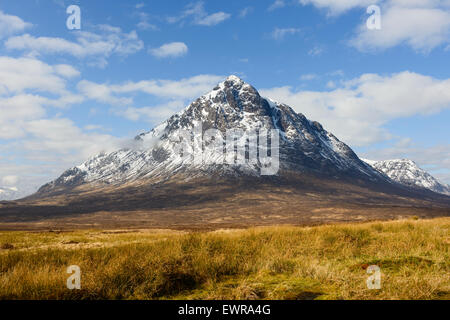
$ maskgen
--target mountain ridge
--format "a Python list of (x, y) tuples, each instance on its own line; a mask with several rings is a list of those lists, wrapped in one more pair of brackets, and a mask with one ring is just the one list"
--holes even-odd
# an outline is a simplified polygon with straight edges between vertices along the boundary
[(413, 160), (407, 159), (396, 159), (376, 161), (366, 159), (362, 159), (377, 170), (385, 174), (390, 178), (395, 181), (407, 186), (423, 188), (428, 189), (432, 191), (450, 196), (450, 186), (440, 182), (430, 174), (418, 166)]

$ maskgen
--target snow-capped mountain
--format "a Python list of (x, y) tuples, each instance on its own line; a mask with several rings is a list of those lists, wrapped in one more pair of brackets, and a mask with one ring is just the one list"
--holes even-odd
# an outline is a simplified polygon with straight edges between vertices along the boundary
[(428, 189), (438, 193), (450, 195), (450, 186), (441, 183), (427, 172), (420, 168), (414, 161), (406, 159), (400, 159), (380, 161), (375, 161), (364, 159), (363, 160), (377, 170), (385, 174), (390, 178), (395, 181), (407, 186), (418, 187)]
[[(240, 130), (241, 136), (237, 135), (237, 140), (249, 139), (241, 132), (264, 132), (264, 130), (279, 130), (279, 168), (276, 172), (279, 176), (288, 171), (305, 172), (313, 172), (331, 177), (342, 175), (348, 175), (372, 181), (388, 180), (384, 176), (361, 160), (349, 147), (323, 128), (318, 122), (308, 120), (304, 115), (296, 113), (289, 106), (260, 96), (257, 90), (236, 76), (230, 76), (211, 91), (197, 99), (184, 109), (150, 131), (137, 136), (129, 147), (106, 154), (100, 154), (80, 165), (66, 171), (57, 179), (41, 188), (39, 192), (50, 192), (61, 187), (74, 186), (89, 183), (121, 184), (143, 179), (150, 179), (154, 181), (163, 181), (178, 173), (190, 178), (201, 175), (232, 175), (241, 174), (259, 176), (266, 163), (261, 162), (261, 153), (266, 154), (269, 144), (259, 150), (259, 160), (237, 164), (232, 161), (222, 162), (223, 157), (230, 159), (230, 155), (223, 152), (224, 146), (215, 138), (216, 144), (211, 148), (212, 139), (206, 142), (205, 136), (208, 129), (216, 129), (224, 142), (229, 130)], [(201, 158), (186, 157), (184, 151), (188, 148), (202, 151)], [(190, 137), (183, 139), (186, 131), (194, 133)], [(250, 158), (249, 152), (246, 148), (246, 158)], [(186, 140), (191, 140), (190, 145), (186, 147)], [(260, 135), (259, 147), (263, 146)]]

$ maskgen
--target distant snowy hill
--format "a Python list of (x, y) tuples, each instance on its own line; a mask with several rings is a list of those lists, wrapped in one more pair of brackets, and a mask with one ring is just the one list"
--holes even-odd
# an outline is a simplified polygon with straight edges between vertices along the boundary
[(378, 161), (374, 161), (365, 159), (361, 159), (377, 170), (385, 174), (392, 179), (404, 185), (424, 188), (443, 194), (450, 195), (450, 186), (441, 183), (427, 172), (422, 169), (413, 161), (406, 159), (401, 159)]

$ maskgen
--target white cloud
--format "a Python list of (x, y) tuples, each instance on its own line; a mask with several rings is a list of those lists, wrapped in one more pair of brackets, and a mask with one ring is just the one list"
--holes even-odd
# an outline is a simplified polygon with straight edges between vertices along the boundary
[(167, 43), (158, 48), (150, 49), (149, 52), (153, 55), (159, 58), (174, 57), (180, 57), (186, 55), (188, 51), (188, 48), (186, 44), (182, 42), (170, 42), (172, 43)]
[(300, 32), (300, 29), (296, 28), (275, 28), (270, 35), (273, 39), (277, 40), (281, 40), (285, 38), (285, 36), (290, 35), (296, 34)]
[[(0, 59), (0, 139), (10, 139), (22, 137), (26, 135), (26, 125), (30, 121), (44, 117), (46, 114), (46, 107), (52, 107), (63, 108), (69, 105), (81, 102), (83, 97), (70, 93), (66, 87), (66, 78), (70, 78), (79, 75), (78, 70), (68, 65), (60, 65), (52, 66), (34, 58), (14, 58), (1, 56)], [(43, 96), (50, 94), (51, 97)]]
[[(132, 121), (136, 121), (140, 120), (153, 123), (163, 120), (180, 110), (187, 105), (190, 100), (199, 96), (211, 90), (224, 77), (213, 75), (199, 75), (193, 77), (176, 80), (145, 80), (137, 82), (129, 82), (121, 84), (99, 84), (85, 80), (80, 81), (77, 86), (78, 90), (82, 94), (88, 99), (111, 105), (111, 112)], [(135, 93), (141, 93), (151, 95), (166, 102), (154, 106), (138, 107), (131, 106), (133, 99), (125, 95)]]
[(427, 52), (439, 46), (450, 43), (450, 7), (443, 7), (439, 5), (440, 1), (415, 1), (411, 2), (399, 1), (391, 1), (382, 8), (381, 22), (382, 30), (370, 30), (363, 24), (358, 28), (356, 36), (349, 42), (354, 46), (361, 51), (381, 50), (404, 44), (409, 46), (417, 51), (423, 52)]
[(20, 18), (16, 16), (6, 14), (1, 11), (0, 12), (0, 38), (3, 38), (10, 35), (17, 33), (22, 32), (26, 29), (31, 27), (33, 25), (24, 21)]
[(102, 66), (106, 65), (106, 59), (113, 54), (126, 56), (140, 51), (144, 46), (143, 42), (139, 39), (135, 31), (128, 33), (122, 32), (120, 28), (114, 27), (107, 25), (97, 25), (98, 33), (83, 31), (72, 32), (77, 40), (71, 41), (62, 38), (50, 37), (36, 37), (26, 34), (9, 38), (5, 43), (5, 47), (10, 50), (21, 50), (30, 52), (34, 54), (61, 54), (70, 55), (79, 58), (93, 57), (96, 61), (93, 65)]
[(11, 175), (7, 175), (9, 176), (3, 176), (1, 180), (3, 185), (12, 186), (16, 184), (18, 182), (19, 178), (17, 176)]
[(214, 13), (210, 14), (205, 11), (204, 6), (204, 2), (202, 1), (189, 4), (183, 12), (178, 16), (170, 17), (166, 20), (170, 23), (184, 22), (188, 18), (192, 18), (192, 23), (196, 25), (209, 26), (213, 26), (218, 24), (230, 18), (232, 16), (229, 14), (221, 11)]
[(110, 150), (119, 145), (120, 140), (111, 136), (94, 133), (87, 133), (80, 129), (71, 120), (58, 117), (48, 118), (48, 109), (52, 107), (63, 107), (83, 101), (83, 96), (71, 93), (66, 87), (66, 80), (80, 75), (79, 71), (68, 65), (49, 65), (34, 58), (22, 58), (0, 57), (0, 141), (0, 154), (6, 156), (0, 156), (0, 199), (20, 197), (35, 191), (37, 187), (57, 176), (64, 170), (101, 151)]
[(158, 123), (163, 121), (182, 109), (185, 105), (185, 100), (174, 100), (163, 104), (154, 106), (137, 108), (135, 107), (130, 107), (124, 110), (115, 110), (115, 114), (122, 116), (127, 119), (133, 121), (145, 121), (151, 123)]
[(38, 156), (41, 160), (47, 157), (42, 151), (45, 150), (46, 154), (53, 158), (58, 154), (63, 155), (72, 154), (77, 161), (84, 161), (88, 158), (98, 153), (105, 151), (111, 151), (115, 149), (119, 140), (108, 135), (97, 134), (95, 133), (86, 134), (69, 119), (63, 118), (55, 118), (53, 119), (42, 119), (30, 121), (27, 125), (27, 132), (32, 135), (31, 139), (23, 140), (22, 145), (26, 150), (39, 152)]
[(109, 85), (110, 88), (114, 93), (119, 94), (134, 92), (141, 92), (163, 98), (184, 99), (188, 99), (195, 98), (207, 92), (223, 78), (222, 76), (212, 75), (199, 75), (179, 80), (145, 80), (137, 82), (129, 82), (118, 85)]
[(334, 0), (299, 0), (300, 4), (305, 5), (313, 5), (318, 8), (327, 10), (329, 15), (338, 15), (355, 8), (365, 9), (360, 14), (365, 14), (365, 10), (370, 5), (377, 4), (381, 6), (381, 30), (369, 30), (366, 25), (366, 18), (358, 28), (355, 36), (349, 43), (361, 51), (382, 50), (399, 45), (407, 45), (417, 51), (424, 52), (428, 52), (441, 45), (448, 45), (450, 42), (450, 0), (444, 0)]
[(380, 0), (298, 0), (300, 4), (305, 5), (313, 5), (318, 8), (327, 10), (329, 15), (338, 15), (343, 13), (351, 9), (356, 8), (366, 8), (370, 5), (377, 4)]
[(282, 8), (286, 6), (286, 4), (284, 0), (276, 0), (269, 6), (268, 11), (272, 11), (277, 9)]
[[(137, 82), (129, 82), (121, 84), (99, 84), (83, 80), (77, 86), (80, 92), (87, 98), (111, 105), (110, 111), (114, 114), (125, 118), (132, 121), (145, 121), (154, 124), (167, 118), (180, 110), (188, 104), (190, 100), (206, 93), (212, 89), (224, 77), (213, 75), (200, 75), (177, 80), (144, 80)], [(141, 93), (150, 95), (164, 102), (153, 106), (138, 107), (131, 106), (133, 100), (126, 95), (136, 93)]]
[(295, 91), (290, 87), (283, 87), (261, 90), (262, 94), (288, 104), (298, 112), (304, 113), (308, 118), (320, 121), (327, 129), (335, 134), (345, 142), (355, 146), (366, 146), (373, 143), (392, 139), (392, 134), (383, 127), (388, 122), (393, 119), (419, 115), (435, 114), (450, 107), (450, 79), (440, 80), (427, 76), (410, 72), (403, 72), (387, 76), (382, 76), (374, 74), (365, 74), (355, 79), (342, 83), (340, 87), (327, 91)]
[[(74, 103), (78, 103), (82, 101), (82, 97), (70, 93), (66, 88), (66, 78), (70, 78), (79, 75), (79, 71), (68, 65), (60, 65), (52, 66), (33, 58), (14, 58), (1, 56), (0, 59), (0, 139), (10, 139), (20, 137), (25, 135), (24, 129), (28, 121), (42, 117), (46, 114), (45, 106), (62, 108)], [(47, 94), (56, 95), (56, 97), (50, 98), (39, 94)]]
[(198, 19), (196, 20), (196, 24), (200, 25), (209, 26), (213, 26), (218, 24), (228, 19), (231, 15), (227, 13), (223, 12), (217, 12)]
[(80, 72), (72, 66), (64, 64), (60, 64), (55, 66), (54, 69), (56, 73), (66, 78), (71, 78), (80, 76)]
[(20, 161), (11, 160), (7, 161), (0, 161), (0, 177), (4, 176), (13, 175), (18, 177), (18, 183), (14, 186), (16, 193), (7, 192), (0, 195), (0, 199), (7, 198), (18, 198), (35, 192), (37, 188), (57, 177), (65, 170), (81, 163), (92, 156), (102, 152), (109, 152), (117, 149), (123, 144), (123, 140), (109, 135), (90, 132), (86, 133), (75, 125), (70, 119), (58, 118), (47, 119), (43, 118), (29, 121), (26, 126), (27, 136), (19, 141), (0, 146), (0, 150), (13, 150)]
[(79, 72), (71, 66), (67, 65), (63, 65), (51, 66), (36, 59), (32, 58), (13, 58), (4, 56), (0, 56), (0, 94), (20, 93), (26, 90), (33, 90), (43, 92), (60, 93), (65, 92), (66, 81), (60, 76), (67, 77), (71, 77), (79, 75)]
[(144, 12), (136, 12), (136, 14), (140, 20), (136, 26), (141, 30), (158, 30), (158, 27), (155, 25), (150, 23), (149, 21), (150, 19), (148, 14)]
[(99, 125), (89, 124), (91, 125), (87, 125), (82, 128), (85, 129), (87, 131), (103, 130), (104, 128), (103, 126)]
[(152, 24), (151, 24), (147, 21), (141, 21), (136, 25), (139, 29), (144, 30), (156, 30), (159, 28), (156, 25)]
[(110, 104), (115, 105), (129, 105), (133, 102), (131, 98), (119, 97), (114, 96), (111, 87), (105, 84), (99, 84), (86, 80), (82, 80), (77, 84), (77, 88), (81, 94), (89, 99), (98, 101), (102, 103)]

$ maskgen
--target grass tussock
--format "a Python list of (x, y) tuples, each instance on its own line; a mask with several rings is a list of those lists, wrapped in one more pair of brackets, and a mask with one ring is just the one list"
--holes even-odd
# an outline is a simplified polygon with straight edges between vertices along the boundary
[[(163, 231), (127, 232), (81, 231), (62, 233), (0, 232), (0, 299), (450, 299), (450, 280), (449, 237), (450, 217), (431, 220), (412, 220), (312, 227), (270, 227), (241, 230), (228, 230), (205, 233), (187, 233)], [(368, 265), (378, 265), (381, 269), (382, 289), (370, 291), (366, 285)], [(66, 270), (69, 265), (78, 265), (81, 269), (81, 290), (68, 290), (66, 286), (67, 275)]]

